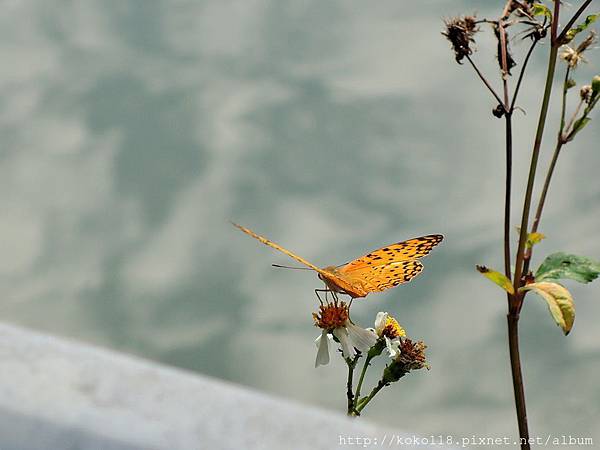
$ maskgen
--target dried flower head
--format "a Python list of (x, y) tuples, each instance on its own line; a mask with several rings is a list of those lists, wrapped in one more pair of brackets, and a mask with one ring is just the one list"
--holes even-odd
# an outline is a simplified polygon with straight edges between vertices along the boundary
[(592, 45), (598, 41), (597, 37), (597, 33), (593, 30), (591, 30), (588, 35), (579, 45), (576, 49), (576, 52), (580, 53), (580, 54), (587, 50)]
[(581, 100), (588, 104), (589, 104), (592, 98), (593, 91), (591, 85), (584, 85), (580, 90), (580, 96)]
[(474, 37), (475, 33), (479, 31), (477, 25), (475, 16), (465, 16), (463, 17), (456, 17), (445, 21), (446, 30), (442, 34), (451, 42), (455, 55), (456, 60), (460, 65), (463, 58), (474, 53), (470, 44), (475, 42)]
[(569, 66), (573, 69), (577, 67), (580, 62), (587, 62), (587, 60), (583, 57), (583, 53), (592, 45), (597, 41), (597, 36), (595, 31), (590, 31), (587, 37), (574, 49), (567, 45), (564, 46), (560, 58), (566, 61)]
[(400, 348), (400, 354), (395, 361), (402, 363), (406, 371), (421, 369), (425, 367), (430, 368), (426, 362), (425, 351), (427, 347), (423, 341), (414, 342), (407, 338), (402, 340)]
[(424, 352), (427, 347), (422, 341), (414, 342), (407, 338), (401, 338), (399, 353), (393, 361), (384, 370), (383, 381), (388, 384), (397, 381), (412, 370), (418, 370), (425, 367), (429, 369)]

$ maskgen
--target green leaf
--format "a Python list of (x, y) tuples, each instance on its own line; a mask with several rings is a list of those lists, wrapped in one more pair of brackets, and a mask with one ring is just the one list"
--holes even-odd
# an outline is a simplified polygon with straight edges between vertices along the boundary
[(569, 78), (566, 83), (566, 88), (567, 90), (572, 88), (576, 86), (576, 81), (574, 79), (570, 78)]
[(476, 267), (479, 272), (487, 278), (499, 286), (510, 294), (514, 294), (514, 288), (510, 280), (503, 274), (497, 271), (492, 270), (484, 266), (477, 265)]
[(600, 13), (592, 14), (587, 16), (584, 22), (573, 28), (566, 32), (565, 41), (561, 43), (565, 44), (573, 40), (575, 36), (586, 29), (600, 17)]
[(527, 238), (526, 245), (527, 248), (531, 248), (535, 245), (542, 241), (546, 236), (542, 233), (536, 232), (532, 233), (529, 233)]
[(583, 283), (587, 283), (592, 281), (597, 278), (600, 273), (600, 263), (589, 258), (575, 255), (558, 252), (547, 257), (537, 270), (535, 275), (536, 283), (545, 280), (570, 279)]
[(550, 312), (555, 321), (562, 329), (565, 335), (568, 335), (573, 326), (575, 315), (575, 306), (570, 292), (560, 284), (551, 282), (535, 282), (520, 288), (520, 291), (533, 291), (542, 297), (546, 302)]
[(535, 4), (534, 4), (532, 9), (534, 17), (535, 16), (543, 15), (545, 16), (549, 19), (552, 20), (552, 13), (548, 7), (542, 4), (538, 3), (537, 3)]

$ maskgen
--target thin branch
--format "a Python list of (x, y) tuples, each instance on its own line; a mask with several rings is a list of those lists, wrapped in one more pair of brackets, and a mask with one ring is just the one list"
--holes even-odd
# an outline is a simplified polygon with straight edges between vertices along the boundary
[(360, 401), (360, 396), (361, 390), (366, 372), (370, 364), (371, 359), (372, 361), (372, 357), (368, 354), (367, 354), (359, 379), (356, 389), (356, 392), (354, 398), (354, 408), (356, 409), (359, 399)]
[(508, 79), (509, 74), (508, 59), (508, 53), (505, 24), (504, 19), (509, 13), (508, 12), (512, 4), (512, 0), (507, 0), (502, 17), (499, 21), (498, 30), (499, 28), (500, 44), (500, 59), (502, 71), (503, 88), (504, 96), (504, 100), (503, 105), (506, 112), (509, 104)]
[(353, 381), (354, 371), (359, 355), (354, 358), (345, 358), (348, 367), (347, 388), (347, 415), (352, 416), (356, 415), (356, 411), (354, 407)]
[(557, 39), (557, 42), (560, 43), (565, 39), (567, 33), (571, 28), (575, 22), (584, 11), (591, 2), (593, 0), (586, 0), (580, 7), (577, 11), (571, 18), (565, 26), (560, 34)]
[[(532, 225), (531, 233), (537, 232), (550, 183), (562, 145), (564, 144), (563, 133), (565, 123), (566, 109), (566, 101), (569, 87), (568, 86), (570, 71), (570, 66), (567, 66), (563, 83), (560, 121), (560, 125), (556, 141), (555, 149), (552, 158), (544, 183)], [(531, 260), (532, 248), (528, 248), (525, 253), (523, 273), (526, 274), (528, 273)]]
[[(511, 206), (512, 166), (512, 114), (507, 110), (509, 102), (509, 98), (508, 77), (509, 73), (508, 60), (508, 52), (505, 26), (505, 19), (508, 17), (510, 8), (512, 4), (512, 0), (507, 0), (501, 17), (498, 24), (500, 51), (500, 59), (502, 71), (504, 102), (502, 103), (505, 114), (505, 141), (506, 151), (505, 199), (504, 222), (504, 256), (505, 274), (508, 279), (511, 280), (510, 261), (511, 257), (510, 252), (510, 228)], [(509, 294), (508, 298), (509, 304), (511, 300)]]
[[(510, 248), (510, 229), (511, 207), (512, 166), (512, 113), (506, 113), (505, 116), (506, 150), (506, 165), (505, 188), (505, 199), (504, 222), (504, 252), (505, 274), (508, 279), (511, 280), (511, 272), (510, 263), (511, 259)], [(510, 293), (508, 298), (510, 303)]]
[(567, 68), (565, 72), (565, 76), (563, 84), (562, 100), (561, 107), (560, 125), (558, 135), (558, 142), (562, 141), (563, 135), (565, 128), (566, 104), (566, 102), (569, 86), (568, 86), (571, 67), (568, 63)]
[(473, 61), (469, 55), (466, 55), (467, 60), (468, 60), (482, 81), (488, 89), (493, 95), (496, 99), (500, 105), (504, 106), (503, 102), (499, 96), (495, 91), (487, 80), (480, 71)]
[(567, 125), (564, 129), (564, 133), (561, 133), (561, 137), (564, 141), (567, 138), (570, 133), (572, 127), (576, 118), (580, 112), (581, 108), (585, 102), (585, 100), (581, 99), (575, 111), (572, 116)]
[(535, 47), (539, 41), (539, 39), (535, 38), (528, 51), (526, 56), (523, 62), (513, 96), (512, 102), (509, 110), (511, 113), (514, 111), (516, 102), (524, 75), (530, 57)]
[(532, 233), (536, 233), (541, 219), (542, 213), (546, 198), (551, 179), (554, 172), (555, 166), (562, 147), (564, 143), (559, 139), (557, 142), (553, 155), (544, 184), (532, 226)]

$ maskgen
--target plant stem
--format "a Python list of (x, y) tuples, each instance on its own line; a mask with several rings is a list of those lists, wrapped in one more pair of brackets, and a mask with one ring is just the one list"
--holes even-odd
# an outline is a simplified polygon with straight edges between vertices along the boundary
[[(563, 137), (563, 133), (565, 129), (566, 103), (568, 89), (568, 84), (570, 72), (570, 66), (567, 65), (567, 68), (563, 84), (561, 113), (560, 120), (560, 125), (555, 148), (544, 183), (536, 211), (532, 225), (532, 233), (537, 232), (549, 186), (561, 148), (564, 143)], [(530, 253), (529, 256), (528, 262), (530, 258)]]
[(531, 201), (537, 166), (546, 120), (555, 72), (558, 49), (560, 45), (557, 40), (560, 6), (560, 0), (555, 0), (554, 5), (553, 18), (551, 26), (551, 45), (545, 86), (532, 154), (522, 215), (520, 233), (515, 266), (515, 276), (513, 281), (515, 293), (510, 302), (507, 318), (508, 326), (509, 347), (515, 404), (522, 450), (530, 450), (523, 379), (519, 352), (518, 327), (519, 313), (522, 306), (523, 295), (519, 293), (525, 253), (525, 245), (528, 233), (528, 224)]
[(560, 1), (555, 1), (554, 15), (551, 28), (551, 44), (547, 74), (541, 109), (533, 148), (524, 203), (521, 222), (520, 233), (515, 266), (514, 291), (518, 301), (512, 306), (519, 312), (522, 302), (518, 290), (521, 286), (521, 275), (522, 275), (525, 245), (527, 239), (528, 229), (528, 223), (533, 189), (541, 144), (547, 116), (549, 101), (551, 95), (559, 45), (556, 40), (560, 5)]
[(508, 112), (505, 114), (506, 164), (505, 187), (504, 231), (504, 252), (505, 274), (508, 279), (511, 280), (510, 260), (511, 260), (510, 249), (510, 228), (511, 206), (512, 165), (512, 113)]
[(345, 358), (348, 367), (347, 388), (347, 416), (353, 416), (357, 415), (354, 406), (353, 381), (354, 371), (357, 361), (360, 356), (358, 355), (353, 359), (349, 358)]
[(509, 349), (515, 402), (518, 420), (519, 434), (521, 441), (521, 450), (530, 450), (525, 398), (523, 378), (521, 368), (519, 350), (518, 323), (519, 317), (518, 313), (515, 315), (510, 312), (507, 316), (509, 345)]
[(537, 232), (542, 213), (546, 198), (550, 183), (556, 164), (560, 151), (564, 143), (559, 139), (557, 142), (548, 171), (546, 176), (541, 194), (534, 219), (532, 225), (532, 233)]
[(569, 64), (567, 64), (567, 68), (565, 72), (565, 76), (563, 84), (562, 99), (561, 108), (560, 125), (558, 135), (558, 141), (562, 141), (563, 137), (563, 133), (565, 129), (566, 104), (567, 95), (569, 87), (568, 86), (570, 71), (571, 68)]
[(509, 73), (507, 39), (505, 27), (505, 20), (509, 14), (508, 12), (512, 4), (512, 0), (507, 0), (501, 17), (498, 22), (500, 53), (499, 57), (501, 62), (504, 98), (503, 104), (505, 120), (505, 141), (506, 163), (505, 186), (504, 232), (504, 251), (505, 273), (506, 277), (511, 280), (510, 263), (510, 228), (511, 206), (512, 166), (512, 112), (509, 108), (509, 96), (508, 79)]
[(386, 386), (386, 381), (385, 383), (382, 378), (378, 383), (372, 390), (368, 397), (362, 402), (357, 406), (356, 410), (359, 414), (364, 408), (381, 389)]
[[(548, 190), (553, 175), (557, 160), (563, 145), (569, 140), (569, 131), (584, 102), (583, 100), (580, 101), (575, 112), (567, 125), (565, 127), (566, 105), (566, 100), (569, 87), (568, 88), (569, 77), (571, 68), (568, 64), (563, 84), (560, 125), (555, 148), (544, 183), (532, 225), (531, 233), (537, 232), (545, 203)], [(553, 39), (553, 47), (557, 48), (561, 45), (567, 33), (577, 19), (583, 12), (591, 2), (591, 0), (584, 2), (573, 16), (556, 39)], [(531, 259), (532, 249), (527, 249), (524, 256), (523, 275), (528, 272)]]
[[(560, 151), (564, 143), (565, 143), (563, 135), (565, 128), (566, 102), (568, 90), (568, 84), (570, 72), (570, 68), (568, 65), (563, 83), (560, 124), (554, 151), (545, 179), (532, 225), (531, 233), (537, 232), (550, 183), (556, 164)], [(525, 252), (523, 274), (528, 273), (532, 254), (532, 248), (527, 248)]]
[(368, 355), (367, 355), (362, 369), (361, 372), (357, 386), (356, 391), (354, 398), (354, 406), (356, 409), (357, 405), (357, 404), (360, 399), (360, 395), (362, 386), (366, 372), (369, 366), (372, 359), (372, 357)]

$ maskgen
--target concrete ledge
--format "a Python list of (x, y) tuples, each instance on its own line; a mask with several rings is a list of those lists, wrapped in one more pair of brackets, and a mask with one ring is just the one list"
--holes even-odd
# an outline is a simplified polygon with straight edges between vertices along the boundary
[(295, 404), (222, 382), (95, 347), (36, 333), (6, 324), (0, 324), (0, 450), (94, 449), (111, 450), (163, 449), (305, 449), (362, 448), (358, 445), (340, 444), (340, 436), (363, 437), (378, 439), (412, 435), (378, 428), (362, 420), (356, 421), (337, 413)]

